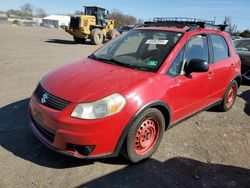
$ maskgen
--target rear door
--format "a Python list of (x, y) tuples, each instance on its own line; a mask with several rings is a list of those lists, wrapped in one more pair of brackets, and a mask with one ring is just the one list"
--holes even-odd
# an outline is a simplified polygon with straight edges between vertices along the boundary
[(213, 100), (217, 100), (221, 98), (223, 95), (228, 85), (231, 80), (232, 79), (230, 75), (231, 71), (233, 71), (236, 66), (236, 62), (233, 62), (231, 58), (230, 57), (230, 51), (227, 43), (225, 39), (222, 35), (216, 34), (211, 34), (209, 35), (209, 39), (211, 42), (213, 58), (212, 56), (212, 62), (214, 66), (214, 75), (216, 82), (214, 82), (212, 89), (212, 96)]

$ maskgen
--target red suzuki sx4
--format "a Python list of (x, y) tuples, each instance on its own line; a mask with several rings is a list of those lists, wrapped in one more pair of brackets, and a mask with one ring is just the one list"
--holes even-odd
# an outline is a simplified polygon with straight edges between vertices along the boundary
[(111, 41), (87, 57), (66, 65), (51, 72), (43, 77), (34, 92), (29, 102), (30, 123), (32, 131), (46, 146), (58, 152), (80, 158), (88, 158), (111, 157), (116, 156), (120, 153), (132, 162), (136, 163), (151, 156), (156, 150), (161, 142), (164, 132), (178, 123), (196, 113), (214, 106), (223, 111), (227, 111), (233, 106), (241, 80), (240, 60), (234, 49), (229, 34), (219, 29), (204, 27), (205, 23), (190, 24), (186, 22), (172, 26), (173, 22), (163, 22), (163, 26), (157, 22), (152, 22), (151, 26), (138, 28), (130, 31)]

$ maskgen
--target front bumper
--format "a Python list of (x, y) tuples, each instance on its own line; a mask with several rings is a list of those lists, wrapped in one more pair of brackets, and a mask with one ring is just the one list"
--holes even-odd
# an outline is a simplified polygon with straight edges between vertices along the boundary
[(79, 38), (89, 38), (87, 37), (91, 34), (89, 33), (88, 35), (87, 31), (86, 33), (84, 29), (80, 28), (78, 29), (66, 28), (65, 31), (71, 35), (76, 37)]
[(30, 118), (30, 125), (32, 130), (37, 137), (47, 146), (51, 149), (64, 154), (80, 158), (97, 158), (105, 156), (113, 156), (122, 133), (124, 129), (128, 123), (130, 119), (129, 115), (123, 112), (117, 114), (112, 116), (97, 120), (84, 120), (72, 118), (70, 115), (76, 105), (77, 104), (72, 103), (67, 107), (61, 111), (55, 110), (45, 106), (38, 102), (34, 96), (32, 96), (30, 102), (29, 106)]

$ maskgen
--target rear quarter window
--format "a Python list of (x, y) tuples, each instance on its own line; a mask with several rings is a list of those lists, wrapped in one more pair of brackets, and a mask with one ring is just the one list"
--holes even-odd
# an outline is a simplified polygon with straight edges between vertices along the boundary
[(211, 37), (213, 52), (214, 56), (214, 60), (215, 62), (221, 60), (225, 59), (229, 57), (230, 57), (228, 44), (227, 43), (223, 36), (215, 34), (213, 34), (209, 36), (211, 36)]
[(234, 52), (235, 53), (237, 53), (235, 46), (235, 44), (231, 36), (231, 35), (228, 37), (231, 45), (232, 45)]

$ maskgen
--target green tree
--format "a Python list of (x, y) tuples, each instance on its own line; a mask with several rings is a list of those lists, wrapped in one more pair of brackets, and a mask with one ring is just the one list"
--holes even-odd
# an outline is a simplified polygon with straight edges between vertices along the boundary
[(241, 37), (250, 38), (250, 30), (248, 29), (246, 30), (245, 30), (242, 32), (240, 34)]
[(84, 11), (76, 10), (74, 13), (74, 15), (81, 15), (83, 12)]
[(137, 18), (133, 16), (129, 15), (126, 15), (121, 12), (118, 10), (113, 10), (108, 16), (109, 19), (114, 19), (115, 21), (116, 28), (117, 27), (124, 25), (132, 25), (137, 23)]
[(35, 15), (40, 18), (43, 18), (47, 16), (47, 15), (44, 9), (40, 8), (37, 8), (35, 11)]
[(33, 15), (33, 11), (34, 9), (32, 5), (33, 4), (27, 3), (26, 3), (20, 7), (21, 10), (26, 17), (29, 17)]
[(19, 10), (18, 10), (11, 9), (6, 12), (6, 13), (8, 17), (14, 17), (23, 18), (24, 16), (23, 12)]
[(231, 17), (225, 17), (224, 22), (224, 23), (228, 25), (226, 29), (226, 31), (230, 33), (232, 35), (237, 32), (237, 25), (235, 24), (233, 24), (232, 19)]

